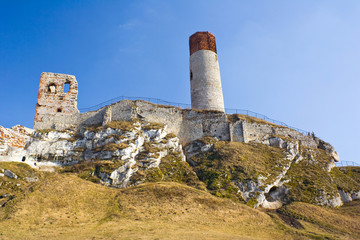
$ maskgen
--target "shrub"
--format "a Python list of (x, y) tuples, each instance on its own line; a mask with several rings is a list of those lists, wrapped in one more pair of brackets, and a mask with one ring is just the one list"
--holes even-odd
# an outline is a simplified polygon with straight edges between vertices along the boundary
[(102, 148), (102, 150), (107, 151), (115, 151), (119, 149), (120, 150), (127, 148), (129, 145), (126, 143), (117, 143), (119, 144), (113, 143), (109, 143), (105, 145)]
[(129, 131), (133, 129), (133, 122), (127, 121), (113, 121), (109, 123), (106, 126), (106, 127), (114, 129), (119, 129), (123, 131)]
[(144, 131), (145, 129), (145, 131), (152, 130), (156, 130), (164, 128), (164, 124), (160, 123), (156, 123), (156, 122), (154, 123), (149, 123), (149, 124), (142, 127)]

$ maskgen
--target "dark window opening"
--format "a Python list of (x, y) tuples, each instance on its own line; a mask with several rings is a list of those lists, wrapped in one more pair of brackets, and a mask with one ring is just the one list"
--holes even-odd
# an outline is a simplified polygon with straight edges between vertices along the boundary
[(47, 91), (51, 93), (56, 93), (56, 85), (52, 83), (52, 84), (49, 85)]
[(57, 112), (62, 112), (62, 110), (63, 109), (59, 108), (58, 107)]
[(193, 78), (193, 74), (191, 70), (190, 75), (190, 80), (194, 79)]
[(70, 82), (66, 82), (64, 85), (64, 93), (65, 93), (69, 92), (70, 88)]

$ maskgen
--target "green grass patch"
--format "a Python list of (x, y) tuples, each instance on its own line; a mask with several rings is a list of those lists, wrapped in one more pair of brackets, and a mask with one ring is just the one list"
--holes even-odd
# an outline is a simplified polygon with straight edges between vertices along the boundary
[(286, 178), (290, 181), (284, 184), (290, 189), (288, 196), (291, 201), (298, 201), (310, 203), (316, 203), (315, 200), (316, 197), (326, 194), (330, 196), (335, 197), (338, 193), (336, 185), (334, 183), (330, 173), (327, 172), (326, 168), (328, 164), (332, 161), (330, 156), (323, 150), (319, 149), (309, 149), (303, 148), (302, 154), (303, 158), (299, 163), (293, 163), (287, 174)]
[(331, 174), (332, 177), (337, 188), (349, 193), (354, 192), (360, 191), (360, 167), (352, 167), (348, 166), (350, 167), (336, 167), (332, 169)]
[(217, 196), (229, 198), (242, 201), (243, 200), (234, 182), (245, 182), (249, 180), (257, 182), (259, 174), (268, 178), (264, 181), (270, 183), (274, 181), (277, 175), (281, 172), (283, 168), (288, 162), (285, 158), (285, 154), (281, 149), (267, 146), (262, 144), (250, 144), (234, 142), (217, 141), (211, 138), (203, 138), (194, 142), (201, 145), (206, 144), (213, 144), (213, 148), (207, 152), (201, 152), (191, 157), (189, 161), (193, 166), (193, 168), (200, 180), (204, 182), (210, 192)]

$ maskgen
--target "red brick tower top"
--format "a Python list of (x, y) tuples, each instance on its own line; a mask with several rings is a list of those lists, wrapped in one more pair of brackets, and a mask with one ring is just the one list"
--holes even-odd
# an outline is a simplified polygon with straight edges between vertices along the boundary
[(197, 32), (194, 34), (190, 36), (189, 41), (190, 51), (190, 55), (191, 55), (197, 51), (202, 50), (209, 50), (214, 52), (217, 53), (216, 48), (215, 36), (209, 32), (205, 31), (207, 32)]

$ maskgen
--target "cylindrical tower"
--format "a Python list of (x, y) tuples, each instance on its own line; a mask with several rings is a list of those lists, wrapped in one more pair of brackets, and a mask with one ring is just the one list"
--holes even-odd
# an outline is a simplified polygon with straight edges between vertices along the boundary
[(224, 112), (224, 105), (220, 74), (216, 48), (215, 36), (209, 32), (197, 32), (189, 37), (190, 53), (190, 74), (191, 96), (191, 104), (193, 109), (203, 109), (216, 110)]

